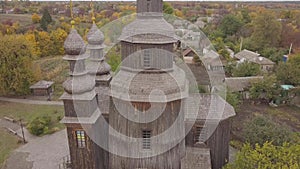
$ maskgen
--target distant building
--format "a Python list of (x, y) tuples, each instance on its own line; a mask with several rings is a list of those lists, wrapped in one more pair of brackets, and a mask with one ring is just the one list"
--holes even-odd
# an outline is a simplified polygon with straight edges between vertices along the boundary
[(54, 82), (50, 81), (40, 80), (42, 81), (40, 81), (36, 83), (31, 86), (30, 85), (31, 92), (32, 90), (33, 95), (38, 96), (49, 96), (49, 100), (54, 90), (53, 87)]
[(253, 52), (245, 49), (241, 51), (236, 54), (235, 53), (235, 58), (239, 60), (239, 62), (242, 62), (246, 61), (258, 64), (259, 65), (260, 65), (261, 70), (265, 72), (273, 70), (275, 63), (269, 59), (261, 56), (260, 55), (259, 53)]
[(245, 99), (249, 99), (250, 97), (249, 88), (251, 87), (251, 83), (254, 81), (261, 80), (263, 79), (263, 76), (254, 76), (250, 77), (226, 77), (225, 80), (226, 85), (229, 90), (229, 91), (233, 92), (237, 92), (241, 94), (244, 100)]

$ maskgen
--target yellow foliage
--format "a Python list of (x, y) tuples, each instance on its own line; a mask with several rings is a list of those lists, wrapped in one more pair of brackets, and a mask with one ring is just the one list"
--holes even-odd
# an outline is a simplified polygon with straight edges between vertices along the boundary
[(184, 15), (183, 14), (180, 10), (176, 9), (175, 10), (175, 15), (178, 17), (183, 18)]
[(114, 12), (112, 16), (112, 18), (116, 19), (120, 17), (120, 13), (116, 12)]
[(41, 52), (41, 57), (43, 57), (51, 55), (52, 53), (51, 54), (53, 42), (50, 37), (48, 32), (42, 31), (43, 32), (38, 32), (38, 44), (40, 48)]
[(30, 43), (32, 47), (31, 51), (33, 55), (35, 58), (40, 57), (41, 53), (40, 49), (36, 40), (36, 38), (34, 34), (32, 33), (28, 33), (24, 35), (26, 40), (29, 42), (27, 43)]
[(38, 14), (34, 13), (32, 16), (32, 22), (35, 23), (39, 23), (41, 19), (41, 18)]
[(52, 51), (53, 50), (52, 54), (56, 55), (60, 55), (64, 54), (64, 49), (63, 45), (65, 40), (67, 36), (67, 32), (60, 28), (58, 28), (58, 29), (51, 32), (50, 36), (53, 42), (53, 47)]

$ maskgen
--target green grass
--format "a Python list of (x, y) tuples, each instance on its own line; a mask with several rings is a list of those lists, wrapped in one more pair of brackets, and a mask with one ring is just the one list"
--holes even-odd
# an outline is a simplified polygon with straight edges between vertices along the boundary
[[(36, 105), (16, 103), (8, 102), (4, 102), (0, 101), (0, 118), (7, 117), (8, 117), (12, 118), (16, 120), (23, 119), (24, 124), (27, 124), (35, 118), (40, 116), (49, 115), (51, 118), (51, 123), (49, 127), (49, 132), (47, 133), (51, 133), (64, 128), (63, 124), (59, 123), (59, 118), (63, 117), (63, 113), (64, 111), (63, 106), (43, 105)], [(18, 138), (9, 133), (1, 128), (0, 129), (0, 168), (3, 163), (7, 158), (12, 151), (18, 147)]]
[(3, 164), (3, 163), (8, 157), (11, 152), (18, 147), (18, 139), (14, 136), (10, 134), (6, 131), (4, 129), (0, 128), (0, 136), (1, 134), (0, 141), (0, 169)]
[(59, 118), (63, 117), (63, 113), (64, 111), (63, 106), (38, 105), (24, 104), (18, 103), (4, 102), (0, 102), (0, 118), (2, 118), (5, 116), (13, 118), (16, 120), (23, 119), (23, 120), (26, 124), (33, 120), (35, 118), (41, 116), (48, 115), (51, 117), (52, 121), (51, 125), (49, 126), (49, 130), (53, 129), (57, 130), (65, 128), (63, 124), (59, 123)]

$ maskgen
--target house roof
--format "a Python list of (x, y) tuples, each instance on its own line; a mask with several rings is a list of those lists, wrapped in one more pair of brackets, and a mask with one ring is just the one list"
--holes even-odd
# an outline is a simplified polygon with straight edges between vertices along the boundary
[(235, 53), (235, 58), (239, 59), (239, 60), (243, 59), (250, 60), (258, 57), (259, 56), (261, 55), (255, 52), (250, 51), (246, 49), (245, 49), (241, 51), (236, 54)]
[(187, 56), (190, 52), (192, 52), (194, 51), (190, 48), (188, 48), (182, 52), (183, 56)]
[(228, 89), (233, 92), (238, 92), (243, 91), (250, 86), (251, 82), (255, 80), (262, 79), (263, 79), (263, 76), (251, 76), (249, 77), (229, 77), (225, 78), (225, 82), (227, 86)]
[(186, 147), (186, 154), (184, 158), (182, 159), (181, 164), (181, 168), (184, 169), (211, 169), (211, 164), (210, 149), (208, 148), (189, 147)]
[(50, 87), (55, 83), (51, 81), (40, 80), (42, 81), (40, 81), (36, 83), (31, 86), (30, 85), (30, 89), (46, 89)]
[(206, 65), (208, 64), (212, 66), (223, 66), (223, 64), (220, 59), (221, 59), (219, 54), (216, 52), (212, 50), (210, 50), (210, 51), (206, 53), (202, 59), (202, 60)]
[(264, 57), (259, 56), (259, 57), (254, 58), (249, 60), (251, 62), (256, 63), (262, 65), (274, 65), (275, 63), (269, 59)]

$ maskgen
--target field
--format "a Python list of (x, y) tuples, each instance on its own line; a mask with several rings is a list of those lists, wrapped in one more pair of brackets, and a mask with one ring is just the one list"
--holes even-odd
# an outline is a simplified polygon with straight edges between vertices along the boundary
[(31, 15), (23, 14), (0, 14), (0, 23), (5, 21), (10, 20), (13, 22), (17, 22), (16, 21), (20, 23), (20, 26), (27, 26), (31, 24), (32, 24), (32, 22)]
[(236, 111), (236, 115), (237, 116), (233, 117), (232, 124), (232, 145), (236, 147), (240, 147), (243, 141), (243, 135), (242, 137), (244, 125), (256, 116), (261, 115), (270, 119), (274, 122), (282, 126), (288, 127), (287, 128), (291, 131), (300, 133), (300, 108), (295, 106), (284, 105), (274, 108), (276, 107), (270, 107), (269, 105), (265, 104), (257, 104), (255, 105), (249, 102), (246, 102), (241, 105), (240, 105), (238, 110)]
[[(63, 117), (63, 106), (38, 105), (24, 104), (18, 103), (4, 102), (0, 102), (0, 118), (2, 118), (6, 116), (12, 118), (16, 120), (23, 119), (25, 123), (27, 123), (31, 121), (35, 118), (39, 116), (48, 115), (52, 118), (52, 120), (57, 122), (58, 120), (57, 119), (61, 117)], [(63, 128), (63, 124), (57, 123), (55, 123), (51, 126), (54, 127)]]

